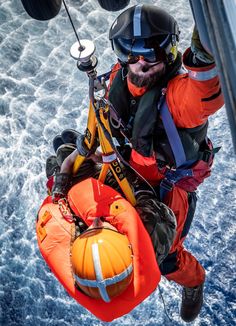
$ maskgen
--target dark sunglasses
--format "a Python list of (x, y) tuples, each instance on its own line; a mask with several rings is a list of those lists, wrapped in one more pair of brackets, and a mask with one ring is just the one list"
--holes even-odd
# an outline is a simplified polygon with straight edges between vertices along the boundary
[(145, 60), (146, 62), (153, 63), (166, 60), (166, 54), (164, 49), (156, 45), (152, 47), (152, 44), (148, 45), (146, 45), (145, 40), (141, 39), (135, 40), (125, 39), (120, 38), (122, 39), (115, 39), (113, 43), (112, 42), (113, 48), (114, 50), (120, 60), (129, 64), (133, 64), (138, 62), (141, 59)]
[(156, 57), (150, 58), (145, 58), (144, 56), (140, 55), (129, 55), (128, 58), (127, 63), (130, 64), (134, 64), (138, 62), (140, 60), (142, 60), (148, 63), (153, 63), (157, 62), (157, 61)]
[[(166, 54), (164, 50), (164, 49), (159, 48), (159, 49), (155, 51), (155, 50), (151, 48), (152, 49), (145, 48), (142, 52), (141, 49), (135, 49), (136, 51), (136, 54), (132, 52), (128, 55), (127, 62), (129, 64), (134, 64), (138, 62), (140, 60), (144, 60), (145, 62), (152, 63), (161, 62), (166, 60)], [(138, 52), (137, 50), (140, 50), (139, 54)]]

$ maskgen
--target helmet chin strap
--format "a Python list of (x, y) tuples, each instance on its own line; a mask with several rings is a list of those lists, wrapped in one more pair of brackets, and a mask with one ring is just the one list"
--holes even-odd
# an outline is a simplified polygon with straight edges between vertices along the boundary
[(153, 67), (161, 63), (161, 61), (159, 61), (149, 66), (145, 66), (142, 68), (142, 72), (147, 72), (148, 71)]

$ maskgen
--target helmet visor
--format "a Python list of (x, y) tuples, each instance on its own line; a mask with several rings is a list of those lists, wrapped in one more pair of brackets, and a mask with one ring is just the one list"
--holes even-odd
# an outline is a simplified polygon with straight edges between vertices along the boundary
[(156, 62), (156, 58), (155, 51), (153, 48), (146, 48), (145, 45), (144, 40), (135, 40), (133, 43), (133, 40), (121, 39), (115, 39), (113, 42), (114, 51), (119, 59), (123, 62), (129, 62), (129, 59), (132, 58), (141, 56), (146, 59), (150, 62)]
[(166, 40), (160, 44), (160, 45), (156, 42), (149, 46), (145, 40), (146, 39), (137, 39), (133, 40), (120, 38), (121, 39), (113, 39), (113, 47), (114, 51), (119, 59), (123, 62), (130, 63), (130, 64), (135, 63), (142, 57), (145, 61), (152, 63), (161, 61), (165, 61), (166, 55), (164, 48), (162, 48)]

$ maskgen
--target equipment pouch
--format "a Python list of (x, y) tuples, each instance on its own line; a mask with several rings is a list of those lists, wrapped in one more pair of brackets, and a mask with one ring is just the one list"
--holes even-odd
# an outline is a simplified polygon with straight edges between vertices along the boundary
[[(175, 186), (179, 187), (189, 192), (194, 192), (197, 188), (204, 180), (205, 179), (210, 176), (211, 172), (211, 168), (213, 163), (214, 158), (214, 154), (218, 152), (220, 148), (221, 147), (214, 148), (210, 139), (207, 139), (204, 150), (200, 152), (199, 153), (199, 160), (197, 160), (191, 167), (190, 165), (191, 172), (192, 172), (190, 176), (184, 176), (179, 180), (175, 183)], [(181, 171), (181, 168), (177, 169)]]

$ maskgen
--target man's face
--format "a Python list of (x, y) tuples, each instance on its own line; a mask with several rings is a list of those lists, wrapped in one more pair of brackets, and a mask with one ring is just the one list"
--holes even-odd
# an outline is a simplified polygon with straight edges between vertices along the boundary
[(144, 86), (148, 88), (150, 88), (161, 79), (161, 77), (165, 74), (166, 66), (164, 62), (149, 63), (142, 59), (140, 59), (137, 63), (131, 64), (128, 65), (128, 77), (131, 82), (138, 87), (142, 87)]
[(100, 229), (101, 228), (111, 229), (112, 230), (117, 231), (117, 228), (116, 228), (112, 225), (109, 223), (105, 221), (103, 221), (98, 217), (96, 217), (93, 221), (91, 225), (89, 226), (87, 230), (90, 230), (98, 228)]

